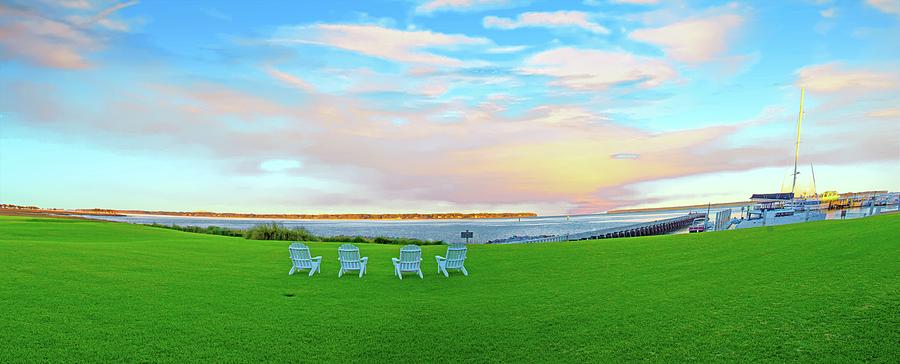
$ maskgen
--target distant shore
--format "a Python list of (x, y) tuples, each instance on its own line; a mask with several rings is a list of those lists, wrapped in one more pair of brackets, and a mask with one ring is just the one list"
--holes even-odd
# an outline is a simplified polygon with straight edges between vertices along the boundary
[(264, 214), (242, 213), (197, 212), (159, 211), (129, 210), (101, 209), (74, 209), (70, 210), (54, 209), (46, 209), (34, 206), (1, 205), (0, 214), (7, 215), (80, 215), (113, 216), (142, 215), (183, 217), (265, 219), (304, 220), (422, 220), (445, 219), (487, 219), (510, 218), (525, 218), (539, 216), (535, 213), (531, 212), (472, 213), (414, 213), (392, 214)]

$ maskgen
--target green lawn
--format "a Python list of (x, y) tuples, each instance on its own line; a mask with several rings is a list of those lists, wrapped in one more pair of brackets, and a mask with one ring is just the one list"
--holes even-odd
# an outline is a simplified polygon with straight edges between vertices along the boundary
[(900, 353), (900, 214), (855, 220), (833, 221), (715, 233), (544, 244), (470, 247), (468, 265), (470, 275), (437, 276), (433, 255), (445, 253), (445, 246), (424, 247), (425, 280), (410, 276), (401, 281), (393, 276), (390, 258), (398, 255), (399, 246), (359, 245), (370, 266), (363, 280), (351, 274), (337, 279), (336, 243), (311, 243), (312, 254), (325, 256), (321, 275), (310, 278), (303, 274), (289, 276), (288, 242), (255, 241), (114, 223), (23, 217), (0, 217), (0, 362), (93, 361), (109, 362), (268, 361), (396, 361), (409, 362), (502, 361), (506, 362), (689, 361), (734, 361), (899, 362)]

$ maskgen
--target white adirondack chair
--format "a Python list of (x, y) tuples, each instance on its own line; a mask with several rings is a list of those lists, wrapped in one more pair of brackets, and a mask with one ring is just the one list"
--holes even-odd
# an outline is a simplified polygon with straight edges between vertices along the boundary
[(423, 278), (423, 274), (421, 270), (421, 258), (422, 252), (420, 247), (415, 245), (406, 245), (400, 249), (400, 258), (391, 258), (395, 269), (395, 273), (402, 281), (402, 272), (415, 272), (419, 275), (420, 279)]
[(316, 272), (320, 272), (321, 256), (311, 257), (310, 250), (305, 244), (299, 243), (292, 243), (289, 248), (291, 261), (293, 265), (288, 275), (294, 274), (297, 270), (309, 269), (309, 276), (313, 276)]
[(361, 277), (365, 274), (368, 257), (360, 257), (359, 248), (351, 244), (342, 244), (339, 248), (338, 252), (339, 254), (340, 269), (338, 274), (338, 278), (342, 276), (344, 272), (351, 271), (359, 271), (359, 277)]
[(448, 247), (446, 257), (439, 256), (435, 256), (438, 266), (439, 273), (443, 273), (445, 277), (449, 277), (448, 269), (459, 269), (466, 277), (468, 274), (466, 269), (464, 266), (464, 262), (466, 258), (467, 248), (464, 244), (453, 244)]

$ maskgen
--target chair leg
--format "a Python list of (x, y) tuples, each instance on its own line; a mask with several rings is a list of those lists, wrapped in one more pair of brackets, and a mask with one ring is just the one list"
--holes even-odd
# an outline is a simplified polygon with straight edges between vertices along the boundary
[(447, 269), (445, 268), (447, 267), (443, 267), (442, 269), (443, 273), (446, 276), (444, 277), (449, 277), (449, 274)]
[(421, 269), (418, 270), (418, 274), (421, 280), (422, 279), (424, 278)]
[(292, 267), (290, 271), (289, 270), (289, 275), (293, 275), (295, 273), (296, 267)]
[(338, 273), (338, 276), (339, 278), (343, 276), (342, 275), (344, 271), (344, 270), (345, 269), (341, 268)]
[(466, 270), (464, 266), (463, 266), (461, 267), (460, 268), (460, 269), (464, 275), (464, 276), (468, 276), (467, 270)]
[(318, 266), (314, 266), (310, 269), (309, 276), (311, 277), (315, 274), (318, 268)]

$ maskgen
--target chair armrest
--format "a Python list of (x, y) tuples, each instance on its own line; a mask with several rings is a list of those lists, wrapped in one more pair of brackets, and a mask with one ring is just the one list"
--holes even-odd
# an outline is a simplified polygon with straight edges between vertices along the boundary
[(366, 261), (367, 263), (368, 257), (362, 257), (360, 260), (360, 261), (365, 263)]
[(436, 256), (434, 257), (438, 260), (447, 260), (447, 258), (440, 256)]
[(312, 258), (311, 259), (311, 260), (315, 260), (320, 262), (322, 258), (322, 256), (317, 256)]
[(399, 263), (400, 260), (397, 258), (391, 258), (392, 262), (397, 263)]

